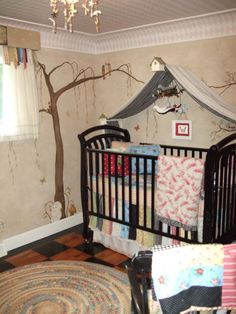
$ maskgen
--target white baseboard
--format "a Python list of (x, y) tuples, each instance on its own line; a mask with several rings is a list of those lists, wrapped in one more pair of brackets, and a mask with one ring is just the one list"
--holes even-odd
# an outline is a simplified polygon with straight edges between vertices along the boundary
[(12, 250), (25, 245), (41, 239), (54, 234), (72, 227), (83, 223), (83, 218), (82, 213), (79, 213), (72, 216), (63, 219), (31, 230), (11, 237), (3, 240), (1, 244), (0, 242), (0, 257), (6, 255), (8, 251)]
[(0, 243), (0, 257), (7, 255), (7, 251), (5, 245), (2, 243)]

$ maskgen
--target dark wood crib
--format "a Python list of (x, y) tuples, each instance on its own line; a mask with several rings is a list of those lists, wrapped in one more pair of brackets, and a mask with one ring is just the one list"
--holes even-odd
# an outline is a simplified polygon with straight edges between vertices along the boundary
[[(161, 145), (161, 155), (197, 158), (205, 159), (204, 183), (203, 190), (204, 194), (203, 229), (201, 240), (199, 240), (198, 230), (184, 230), (179, 226), (170, 226), (164, 222), (156, 219), (155, 207), (156, 201), (156, 164), (158, 157), (151, 155), (130, 153), (110, 150), (113, 141), (130, 142), (130, 135), (128, 130), (108, 125), (101, 125), (90, 128), (78, 135), (81, 147), (81, 191), (84, 226), (84, 231), (83, 235), (86, 241), (92, 241), (92, 232), (89, 226), (90, 217), (95, 217), (100, 221), (104, 220), (114, 222), (128, 227), (128, 239), (135, 239), (137, 230), (141, 230), (161, 236), (189, 243), (211, 243), (216, 242), (229, 243), (236, 239), (236, 133), (229, 136), (207, 149), (201, 148)], [(136, 161), (136, 169), (132, 169), (132, 160)], [(141, 163), (143, 168), (143, 172), (140, 176)], [(151, 173), (146, 170), (151, 167)]]

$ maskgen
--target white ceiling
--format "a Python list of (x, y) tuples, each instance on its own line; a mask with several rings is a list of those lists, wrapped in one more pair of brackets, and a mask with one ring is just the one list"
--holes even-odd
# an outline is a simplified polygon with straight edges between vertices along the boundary
[[(135, 28), (152, 24), (160, 24), (168, 21), (191, 18), (197, 16), (211, 15), (221, 11), (236, 10), (236, 0), (116, 0), (100, 0), (99, 5), (102, 12), (101, 19), (100, 33), (114, 32), (120, 30)], [(8, 21), (13, 19), (18, 22), (22, 21), (35, 24), (50, 26), (52, 24), (49, 20), (51, 9), (49, 4), (49, 0), (0, 0), (0, 16)], [(89, 34), (96, 34), (95, 25), (91, 19), (83, 16), (82, 7), (80, 11), (76, 16), (74, 22), (74, 30)], [(63, 13), (61, 9), (58, 19), (58, 26), (63, 28)]]

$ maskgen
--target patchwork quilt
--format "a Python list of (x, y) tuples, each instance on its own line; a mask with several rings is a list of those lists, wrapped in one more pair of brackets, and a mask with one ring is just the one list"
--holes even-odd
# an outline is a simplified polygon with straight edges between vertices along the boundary
[(187, 245), (168, 248), (158, 247), (154, 249), (152, 261), (152, 272), (153, 288), (154, 294), (159, 301), (163, 314), (178, 314), (189, 309), (192, 310), (200, 310), (204, 308), (217, 309), (236, 309), (236, 244), (225, 245), (217, 244), (209, 244), (207, 245)]

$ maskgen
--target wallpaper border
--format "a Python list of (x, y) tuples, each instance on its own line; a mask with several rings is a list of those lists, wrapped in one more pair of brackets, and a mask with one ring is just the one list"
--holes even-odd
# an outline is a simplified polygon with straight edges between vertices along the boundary
[[(71, 34), (63, 30), (58, 30), (57, 34), (52, 33), (51, 28), (36, 24), (27, 23), (20, 21), (8, 19), (0, 16), (0, 25), (17, 27), (32, 30), (39, 31), (41, 35), (41, 47), (46, 48), (51, 48), (93, 54), (99, 54), (124, 50), (160, 45), (198, 40), (236, 35), (236, 9), (190, 18), (182, 19), (139, 27), (120, 31), (94, 35), (77, 32)], [(74, 36), (72, 41), (71, 36)]]

